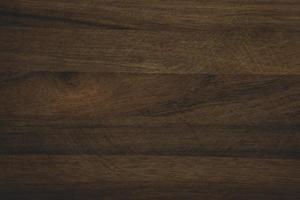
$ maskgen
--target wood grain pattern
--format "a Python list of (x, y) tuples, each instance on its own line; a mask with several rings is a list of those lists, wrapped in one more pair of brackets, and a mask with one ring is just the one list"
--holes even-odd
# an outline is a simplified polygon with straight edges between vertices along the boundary
[(190, 0), (186, 1), (172, 0), (112, 0), (69, 1), (65, 0), (1, 0), (0, 8), (0, 199), (11, 200), (71, 200), (119, 199), (138, 200), (161, 199), (256, 200), (277, 199), (296, 200), (300, 198), (300, 36), (300, 2), (296, 0), (223, 0)]
[(300, 74), (299, 46), (300, 8), (298, 1), (277, 1), (256, 3), (257, 1), (248, 0), (243, 3), (236, 1), (136, 1), (92, 1), (88, 3), (83, 1), (27, 1), (3, 1), (0, 22), (0, 43), (5, 51), (0, 54), (2, 62), (1, 71), (31, 70), (40, 71), (81, 71), (145, 73), (193, 73), (242, 74), (246, 73), (257, 74)]
[[(87, 198), (122, 199), (178, 199), (191, 198), (195, 199), (202, 198), (227, 199), (243, 198), (264, 199), (285, 197), (283, 198), (295, 199), (299, 194), (299, 167), (299, 161), (292, 160), (264, 159), (228, 158), (203, 157), (149, 156), (74, 156), (2, 156), (1, 162), (1, 169), (4, 173), (0, 182), (1, 187), (0, 192), (4, 191), (8, 197), (32, 197), (29, 191), (40, 191), (34, 197), (50, 199), (59, 197), (60, 199), (67, 198), (83, 199)], [(228, 191), (237, 191), (232, 193)]]
[(1, 127), (2, 132), (0, 136), (0, 155), (25, 155), (29, 154), (48, 155), (122, 155), (183, 156), (211, 156), (267, 158), (298, 159), (300, 153), (299, 144), (299, 126), (280, 126), (276, 125), (264, 126), (218, 126), (214, 125), (206, 126), (177, 125), (161, 126), (144, 126), (98, 127), (94, 125), (90, 127), (79, 127), (75, 126), (67, 128), (47, 127)]
[(43, 0), (14, 0), (12, 1), (2, 1), (0, 4), (3, 12), (8, 14), (22, 15), (37, 18), (53, 19), (57, 21), (71, 21), (79, 23), (94, 24), (95, 26), (112, 27), (118, 27), (121, 29), (156, 30), (172, 30), (176, 31), (184, 29), (193, 30), (200, 30), (204, 28), (214, 27), (221, 29), (231, 29), (235, 27), (266, 27), (281, 28), (281, 26), (297, 30), (299, 30), (299, 1), (297, 0), (261, 0), (263, 1), (249, 0), (242, 1), (236, 0), (206, 0), (202, 1), (192, 0), (183, 1), (177, 0), (168, 0), (164, 1), (154, 0), (130, 0), (122, 1), (92, 0), (87, 2), (78, 0), (71, 1), (63, 0), (55, 0), (51, 1)]
[(292, 125), (299, 125), (300, 93), (300, 80), (298, 76), (228, 75), (160, 75), (109, 74), (85, 73), (61, 73), (57, 72), (51, 73), (27, 73), (6, 78), (2, 82), (0, 104), (4, 105), (0, 112), (0, 117), (9, 124), (16, 126), (26, 120), (26, 125), (40, 126), (51, 124), (57, 125), (61, 124), (94, 125), (114, 125), (118, 126), (131, 125), (166, 125), (179, 124), (202, 125), (267, 125), (271, 124)]
[[(246, 198), (261, 199), (282, 197), (295, 200), (298, 196), (299, 176), (299, 115), (300, 81), (299, 76), (271, 75), (198, 75), (120, 74), (49, 72), (15, 73), (1, 73), (0, 102), (2, 106), (0, 112), (1, 129), (0, 141), (1, 166), (5, 171), (2, 176), (2, 193), (12, 198), (70, 198), (74, 195), (67, 191), (77, 190), (76, 199), (92, 198), (122, 199), (123, 194), (129, 199), (154, 199), (210, 198), (215, 199)], [(220, 189), (221, 193), (217, 195), (210, 195), (206, 192), (214, 193)], [(112, 195), (120, 189), (123, 193)], [(176, 193), (173, 188), (182, 188)], [(18, 187), (18, 183), (27, 184)], [(239, 191), (233, 194), (230, 190)], [(132, 196), (133, 191), (138, 193)]]

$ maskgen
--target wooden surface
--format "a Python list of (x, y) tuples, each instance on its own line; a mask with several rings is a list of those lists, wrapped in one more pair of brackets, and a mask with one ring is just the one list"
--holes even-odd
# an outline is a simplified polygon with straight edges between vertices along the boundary
[(109, 200), (190, 199), (235, 200), (300, 199), (300, 0), (190, 0), (186, 1), (172, 0), (106, 0), (51, 0), (0, 0), (0, 199), (11, 200), (63, 200), (67, 199), (84, 200), (105, 199)]

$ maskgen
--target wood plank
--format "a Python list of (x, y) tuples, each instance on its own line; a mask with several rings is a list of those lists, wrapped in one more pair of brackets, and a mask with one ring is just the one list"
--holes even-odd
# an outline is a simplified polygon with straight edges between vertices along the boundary
[(155, 1), (105, 1), (97, 0), (87, 3), (83, 1), (65, 1), (61, 0), (49, 1), (17, 0), (19, 1), (0, 1), (0, 43), (2, 50), (0, 56), (1, 66), (0, 71), (81, 71), (144, 73), (174, 73), (179, 74), (196, 73), (232, 74), (300, 74), (299, 43), (300, 18), (299, 2), (295, 0), (285, 1), (274, 0), (258, 2), (253, 0), (241, 1)]
[(128, 126), (120, 127), (116, 126), (108, 127), (102, 127), (92, 126), (88, 128), (80, 127), (67, 128), (51, 127), (0, 127), (0, 155), (27, 155), (31, 154), (36, 155), (145, 155), (192, 156), (212, 156), (263, 158), (300, 159), (300, 141), (299, 126), (203, 126), (173, 125), (160, 127)]
[(208, 28), (227, 29), (235, 27), (241, 28), (258, 27), (256, 26), (295, 29), (299, 30), (299, 18), (300, 4), (298, 0), (262, 0), (264, 1), (248, 0), (243, 1), (235, 0), (206, 0), (202, 1), (192, 0), (183, 1), (179, 0), (167, 0), (163, 1), (155, 0), (130, 0), (122, 1), (92, 0), (87, 2), (78, 0), (69, 1), (65, 0), (55, 0), (51, 1), (45, 0), (17, 0), (13, 1), (7, 0), (3, 0), (0, 4), (1, 12), (4, 14), (28, 17), (39, 18), (53, 19), (57, 21), (73, 22), (105, 27), (113, 27), (122, 29), (157, 30), (200, 30)]
[(241, 125), (266, 126), (271, 125), (294, 126), (299, 125), (300, 95), (300, 76), (229, 75), (179, 75), (171, 74), (167, 75), (151, 74), (117, 74), (83, 73), (36, 72), (34, 73), (2, 73), (0, 92), (0, 118), (2, 126), (8, 127), (49, 126), (64, 127), (119, 126), (165, 126), (177, 124), (190, 125)]
[(299, 184), (300, 180), (299, 161), (295, 160), (265, 159), (230, 158), (200, 157), (154, 156), (1, 156), (0, 163), (1, 174), (0, 185), (0, 191), (10, 197), (41, 197), (59, 199), (70, 197), (77, 199), (101, 197), (105, 199), (143, 199), (175, 199), (209, 197), (213, 199), (233, 199), (238, 198), (267, 199), (271, 198), (278, 199), (296, 199), (299, 194)]

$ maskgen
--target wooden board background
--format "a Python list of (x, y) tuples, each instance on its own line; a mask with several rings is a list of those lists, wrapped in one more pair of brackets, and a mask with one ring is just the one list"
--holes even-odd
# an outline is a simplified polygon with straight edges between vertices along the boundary
[(0, 0), (0, 198), (6, 200), (25, 199), (74, 200), (115, 199), (214, 199), (300, 199), (300, 0), (186, 0), (111, 0)]

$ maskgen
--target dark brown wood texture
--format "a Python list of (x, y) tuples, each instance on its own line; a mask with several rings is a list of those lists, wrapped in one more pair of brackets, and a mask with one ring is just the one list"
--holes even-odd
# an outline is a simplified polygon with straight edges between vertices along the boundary
[(86, 1), (72, 0), (0, 0), (0, 199), (11, 200), (47, 200), (142, 199), (221, 199), (254, 199), (300, 199), (300, 0), (202, 0), (181, 1), (177, 0), (94, 0)]

